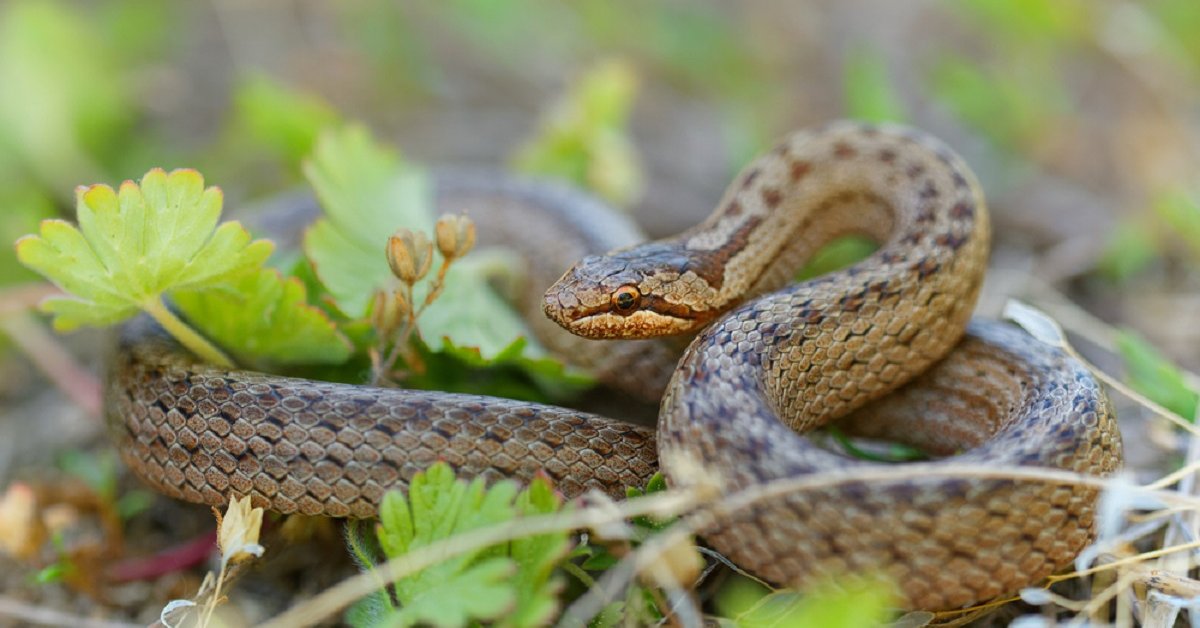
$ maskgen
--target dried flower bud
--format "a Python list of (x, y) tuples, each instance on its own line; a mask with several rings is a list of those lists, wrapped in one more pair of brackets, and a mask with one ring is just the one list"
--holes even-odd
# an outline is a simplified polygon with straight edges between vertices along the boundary
[(5, 531), (0, 537), (0, 552), (10, 555), (22, 560), (30, 560), (36, 556), (48, 534), (38, 512), (39, 508), (37, 496), (32, 486), (21, 482), (15, 482), (9, 486), (0, 500), (0, 530)]
[(238, 499), (231, 499), (223, 517), (214, 509), (218, 522), (218, 545), (221, 550), (223, 564), (242, 561), (248, 558), (261, 556), (264, 550), (258, 543), (263, 517), (263, 508), (252, 508), (249, 495)]
[(389, 265), (394, 275), (402, 281), (410, 285), (414, 284), (428, 273), (432, 262), (432, 247), (428, 237), (425, 233), (406, 229), (399, 229), (394, 235), (389, 238), (386, 251)]
[(444, 215), (439, 218), (435, 227), (437, 246), (443, 257), (449, 260), (465, 256), (473, 247), (476, 240), (476, 230), (474, 222), (465, 215)]
[(666, 547), (655, 562), (647, 569), (643, 575), (648, 576), (651, 581), (662, 587), (691, 588), (705, 566), (705, 561), (689, 538), (683, 538)]
[(388, 308), (390, 304), (388, 296), (384, 291), (377, 291), (374, 295), (372, 301), (372, 306), (370, 312), (371, 324), (377, 330), (383, 330), (387, 328), (389, 315)]
[(389, 336), (399, 324), (402, 318), (407, 315), (408, 302), (404, 290), (397, 290), (388, 292), (382, 291), (377, 291), (373, 299), (371, 314), (371, 322), (373, 327), (381, 337)]

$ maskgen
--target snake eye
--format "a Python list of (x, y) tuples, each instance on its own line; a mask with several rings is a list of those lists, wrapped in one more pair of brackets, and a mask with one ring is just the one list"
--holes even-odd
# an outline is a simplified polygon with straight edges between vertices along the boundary
[(620, 312), (627, 313), (633, 310), (637, 305), (641, 295), (636, 287), (627, 285), (619, 288), (612, 294), (611, 301), (613, 306)]

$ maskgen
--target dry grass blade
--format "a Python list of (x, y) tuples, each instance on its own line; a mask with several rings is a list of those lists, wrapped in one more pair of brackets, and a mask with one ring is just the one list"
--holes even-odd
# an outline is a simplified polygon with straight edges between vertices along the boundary
[(0, 596), (0, 617), (8, 617), (20, 624), (66, 626), (73, 626), (81, 628), (138, 628), (141, 624), (113, 621), (79, 616), (60, 611), (56, 609), (39, 606), (5, 596)]
[(381, 583), (390, 583), (451, 557), (497, 544), (547, 533), (595, 527), (641, 515), (661, 516), (665, 513), (682, 512), (694, 506), (696, 499), (692, 491), (671, 491), (659, 493), (623, 502), (617, 509), (606, 508), (602, 509), (583, 508), (569, 513), (522, 518), (499, 525), (476, 530), (425, 546), (404, 556), (381, 564), (371, 570), (349, 578), (262, 624), (262, 628), (285, 628), (314, 625), (334, 615), (360, 598), (377, 590)]
[[(1130, 490), (1120, 481), (1053, 469), (1031, 468), (997, 468), (980, 465), (953, 465), (935, 466), (916, 464), (898, 468), (856, 470), (852, 473), (833, 472), (786, 479), (751, 487), (710, 503), (698, 499), (695, 492), (669, 491), (624, 502), (616, 508), (582, 509), (563, 515), (532, 517), (474, 531), (424, 548), (383, 564), (373, 571), (352, 577), (263, 624), (269, 628), (311, 625), (329, 617), (378, 588), (381, 579), (389, 583), (452, 556), (498, 543), (549, 532), (595, 527), (637, 515), (673, 513), (679, 515), (700, 507), (675, 526), (653, 537), (623, 561), (628, 567), (611, 570), (611, 581), (598, 583), (596, 593), (590, 592), (578, 601), (565, 619), (587, 617), (587, 610), (599, 610), (596, 600), (607, 600), (610, 592), (622, 590), (639, 570), (675, 542), (710, 524), (714, 516), (750, 507), (763, 500), (774, 499), (790, 494), (852, 483), (912, 480), (939, 477), (1024, 481), (1087, 486), (1100, 489), (1115, 488)], [(1135, 489), (1141, 495), (1181, 507), (1200, 509), (1200, 497), (1139, 487)]]
[[(1200, 549), (1196, 526), (1196, 508), (1189, 506), (1173, 508), (1161, 508), (1136, 519), (1145, 522), (1120, 536), (1123, 543), (1142, 538), (1166, 526), (1159, 548), (1067, 574), (1051, 577), (1049, 583), (1116, 570), (1119, 576), (1081, 606), (1058, 599), (1045, 598), (1049, 602), (1078, 612), (1068, 625), (1081, 626), (1095, 619), (1108, 617), (1102, 610), (1112, 601), (1116, 600), (1115, 618), (1118, 626), (1133, 626), (1132, 585), (1140, 583), (1151, 589), (1142, 606), (1142, 626), (1169, 626), (1174, 624), (1180, 608), (1186, 606), (1186, 601), (1159, 590), (1152, 583), (1193, 583), (1185, 576), (1195, 565), (1194, 550)], [(1005, 310), (1005, 316), (1013, 320), (1044, 341), (1060, 347), (1084, 363), (1096, 377), (1123, 395), (1188, 433), (1187, 457), (1182, 467), (1140, 488), (1156, 492), (1165, 487), (1178, 484), (1176, 494), (1182, 497), (1194, 497), (1195, 475), (1200, 469), (1200, 431), (1193, 421), (1179, 415), (1143, 395), (1084, 359), (1066, 340), (1066, 335), (1057, 320), (1038, 310), (1020, 302), (1010, 301)], [(1041, 286), (1041, 292), (1057, 297), (1058, 310), (1080, 326), (1075, 331), (1109, 350), (1114, 350), (1116, 330), (1063, 298), (1050, 286)], [(1149, 577), (1143, 563), (1159, 558), (1163, 569), (1154, 571), (1155, 576)], [(1098, 544), (1085, 551), (1084, 556), (1099, 556)], [(1194, 374), (1184, 372), (1185, 379), (1193, 386), (1198, 379)], [(1136, 509), (1135, 505), (1126, 503), (1122, 510)]]

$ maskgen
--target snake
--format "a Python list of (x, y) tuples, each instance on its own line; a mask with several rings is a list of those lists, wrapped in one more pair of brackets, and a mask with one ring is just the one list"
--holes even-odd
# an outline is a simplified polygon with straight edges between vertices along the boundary
[[(170, 497), (217, 506), (242, 495), (273, 512), (355, 518), (374, 517), (386, 491), (404, 488), (414, 475), (440, 459), (465, 477), (530, 479), (547, 475), (568, 498), (596, 489), (620, 498), (661, 469), (670, 486), (691, 483), (699, 470), (717, 477), (723, 495), (821, 474), (845, 479), (780, 493), (714, 517), (699, 536), (740, 567), (776, 585), (802, 587), (850, 573), (881, 573), (897, 585), (899, 604), (909, 609), (954, 610), (1008, 595), (1068, 566), (1097, 533), (1097, 487), (938, 472), (949, 464), (1048, 468), (1107, 477), (1122, 465), (1121, 436), (1104, 390), (1080, 360), (1005, 323), (972, 317), (990, 254), (990, 226), (981, 188), (963, 159), (936, 138), (910, 127), (840, 121), (794, 132), (742, 169), (706, 220), (672, 237), (648, 242), (630, 219), (571, 187), (507, 175), (456, 173), (435, 178), (437, 208), (466, 212), (477, 222), (481, 246), (499, 242), (528, 252), (517, 306), (539, 341), (570, 364), (588, 369), (622, 398), (660, 399), (657, 428), (552, 405), (451, 392), (372, 387), (221, 368), (200, 362), (146, 320), (127, 325), (119, 336), (106, 387), (106, 419), (124, 461), (144, 482)], [(879, 463), (830, 446), (811, 431), (833, 421), (854, 438), (903, 442), (923, 449), (930, 459), (902, 464)], [(866, 236), (879, 247), (849, 267), (797, 283), (794, 273), (826, 243), (845, 235)]]

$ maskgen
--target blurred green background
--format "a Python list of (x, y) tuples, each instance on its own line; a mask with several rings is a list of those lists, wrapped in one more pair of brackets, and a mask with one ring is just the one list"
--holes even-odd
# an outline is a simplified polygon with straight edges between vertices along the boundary
[[(1063, 294), (1080, 306), (1052, 312), (1071, 330), (1120, 351), (1132, 383), (1185, 417), (1196, 413), (1196, 381), (1162, 359), (1200, 369), (1200, 20), (1197, 0), (913, 0), (846, 0), (841, 2), (632, 0), (450, 0), (406, 3), (380, 0), (110, 0), (104, 1), (0, 0), (0, 241), (11, 242), (50, 216), (73, 218), (74, 186), (138, 178), (151, 167), (195, 167), (224, 191), (231, 211), (303, 185), (300, 166), (323, 127), (358, 120), (418, 163), (509, 168), (570, 179), (630, 211), (654, 236), (675, 232), (708, 214), (737, 169), (787, 131), (841, 117), (907, 122), (937, 134), (965, 156), (980, 175), (992, 207), (996, 244), (982, 310), (994, 316), (1004, 296), (1020, 296), (1046, 306)], [(0, 299), (36, 278), (17, 264), (10, 246), (0, 248)], [(29, 377), (8, 377), (21, 358), (10, 351), (0, 372), (0, 399)], [(1100, 321), (1135, 330), (1114, 336)], [(0, 448), (0, 472), (6, 471), (8, 449)]]
[[(1136, 329), (1188, 368), (1200, 364), (1200, 280), (1200, 206), (1197, 180), (1200, 110), (1200, 4), (1193, 0), (1107, 1), (1066, 0), (854, 1), (832, 3), (643, 1), (451, 0), (436, 3), (211, 0), (207, 2), (10, 0), (0, 3), (0, 240), (12, 241), (47, 216), (71, 216), (75, 185), (136, 178), (151, 167), (195, 167), (224, 189), (231, 209), (301, 185), (300, 166), (320, 129), (347, 120), (362, 121), (413, 159), (424, 163), (505, 167), (568, 178), (629, 209), (655, 235), (670, 233), (706, 215), (738, 168), (787, 130), (839, 117), (905, 121), (937, 134), (965, 155), (981, 176), (994, 210), (997, 239), (993, 276), (983, 307), (994, 312), (1000, 295), (1020, 295), (1054, 285), (1101, 319)], [(8, 250), (0, 250), (0, 287), (33, 281)]]
[[(620, 74), (599, 89), (613, 91), (615, 138), (560, 137), (557, 141), (604, 145), (631, 140), (589, 176), (546, 157), (541, 168), (617, 189), (606, 195), (631, 205), (653, 232), (668, 232), (707, 212), (734, 171), (775, 137), (795, 127), (842, 116), (909, 121), (944, 137), (979, 169), (997, 210), (1000, 232), (1034, 248), (1053, 280), (1095, 273), (1114, 282), (1170, 276), (1200, 254), (1200, 217), (1195, 194), (1197, 74), (1200, 63), (1200, 5), (1191, 0), (1154, 0), (1146, 3), (1043, 0), (890, 3), (884, 0), (829, 3), (749, 2), (482, 0), (406, 3), (375, 0), (158, 2), (149, 0), (65, 2), (11, 0), (0, 5), (0, 233), (7, 238), (29, 231), (33, 219), (69, 208), (74, 185), (136, 177), (152, 166), (197, 166), (237, 204), (298, 183), (298, 167), (318, 129), (338, 119), (361, 119), (416, 159), (431, 163), (503, 165), (545, 127), (557, 97), (591, 71)], [(10, 283), (18, 272), (5, 254), (0, 278)]]

